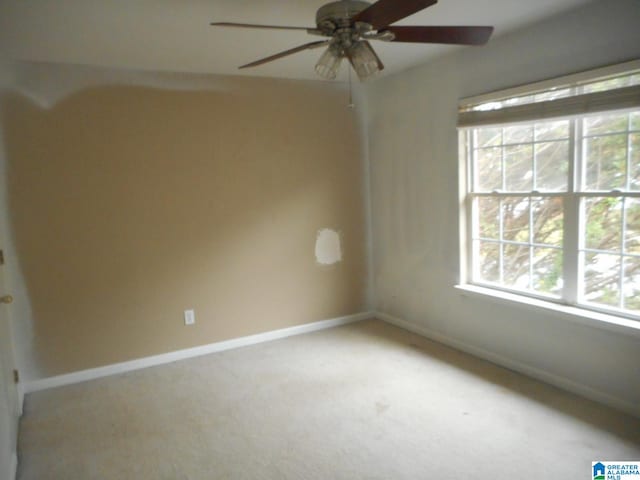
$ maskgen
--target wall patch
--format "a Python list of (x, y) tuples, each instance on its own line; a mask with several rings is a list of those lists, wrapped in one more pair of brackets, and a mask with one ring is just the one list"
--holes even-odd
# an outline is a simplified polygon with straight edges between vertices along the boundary
[(315, 247), (315, 254), (317, 263), (324, 265), (332, 265), (342, 261), (341, 241), (339, 233), (333, 230), (324, 228), (318, 231)]

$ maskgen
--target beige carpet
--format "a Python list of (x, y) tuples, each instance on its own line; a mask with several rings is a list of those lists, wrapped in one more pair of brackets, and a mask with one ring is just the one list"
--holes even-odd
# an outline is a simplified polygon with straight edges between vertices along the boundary
[(640, 421), (374, 320), (360, 323), (29, 395), (21, 426), (19, 479), (23, 480), (144, 479), (315, 479), (319, 480), (342, 479), (588, 479), (592, 460), (640, 460)]

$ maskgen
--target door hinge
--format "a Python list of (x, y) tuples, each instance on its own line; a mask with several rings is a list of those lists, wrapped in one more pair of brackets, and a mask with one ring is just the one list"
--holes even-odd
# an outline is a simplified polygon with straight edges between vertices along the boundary
[(13, 371), (14, 383), (19, 383), (20, 379), (19, 375), (19, 371), (15, 369)]

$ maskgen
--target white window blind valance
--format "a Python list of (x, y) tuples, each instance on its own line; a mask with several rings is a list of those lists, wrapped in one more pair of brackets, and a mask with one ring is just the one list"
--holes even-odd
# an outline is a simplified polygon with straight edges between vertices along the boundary
[(468, 128), (555, 119), (613, 111), (636, 109), (640, 107), (640, 58), (624, 63), (606, 66), (591, 70), (513, 87), (503, 90), (461, 99), (459, 103), (458, 126), (463, 129)]
[(640, 107), (640, 85), (635, 85), (602, 92), (589, 93), (551, 100), (484, 111), (474, 110), (460, 112), (458, 118), (458, 127), (462, 128), (493, 125), (551, 119), (609, 111), (631, 109)]

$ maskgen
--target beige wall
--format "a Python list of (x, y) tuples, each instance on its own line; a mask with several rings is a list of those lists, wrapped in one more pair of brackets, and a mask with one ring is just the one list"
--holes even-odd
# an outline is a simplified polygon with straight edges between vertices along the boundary
[[(346, 108), (345, 92), (317, 83), (246, 79), (230, 82), (223, 89), (185, 91), (134, 86), (99, 86), (79, 90), (44, 109), (22, 94), (3, 95), (2, 105), (10, 207), (14, 237), (32, 311), (31, 340), (41, 378), (362, 311), (365, 307), (366, 271), (362, 168), (357, 125), (352, 112)], [(324, 227), (341, 232), (343, 261), (333, 266), (317, 265), (314, 253), (316, 233)], [(197, 325), (183, 326), (183, 309), (195, 308)]]

